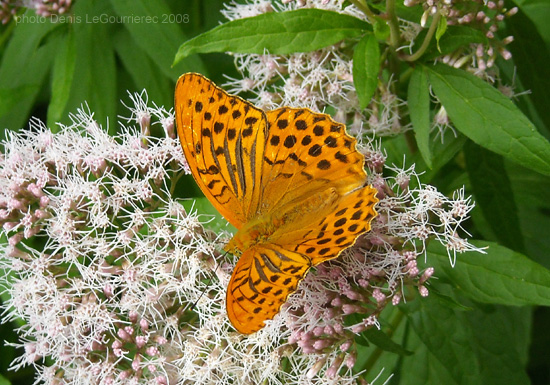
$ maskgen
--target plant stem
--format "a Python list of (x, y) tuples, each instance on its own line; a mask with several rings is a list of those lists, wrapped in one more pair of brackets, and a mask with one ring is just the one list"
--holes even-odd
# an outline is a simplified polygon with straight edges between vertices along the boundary
[(410, 55), (403, 55), (402, 58), (403, 60), (411, 62), (418, 60), (425, 52), (428, 47), (431, 40), (437, 29), (438, 23), (439, 25), (439, 20), (441, 16), (438, 11), (433, 17), (432, 22), (421, 46), (414, 54)]
[(370, 9), (367, 4), (365, 0), (350, 0), (350, 2), (354, 5), (366, 15), (368, 20), (373, 25), (376, 21), (376, 16)]
[[(391, 326), (387, 332), (388, 337), (391, 338), (396, 330), (399, 328), (404, 319), (405, 315), (401, 310), (395, 308), (394, 314), (390, 317), (392, 318), (390, 322)], [(370, 356), (365, 365), (364, 368), (368, 373), (372, 369), (380, 357), (384, 352), (383, 350), (377, 347)]]
[(386, 0), (386, 12), (388, 20), (388, 24), (390, 29), (390, 46), (395, 50), (398, 48), (400, 37), (399, 25), (395, 11), (395, 0)]

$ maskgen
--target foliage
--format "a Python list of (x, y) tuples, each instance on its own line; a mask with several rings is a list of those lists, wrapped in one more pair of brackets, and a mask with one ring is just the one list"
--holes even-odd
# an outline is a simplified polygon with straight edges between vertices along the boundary
[[(370, 382), (380, 373), (393, 384), (548, 384), (550, 363), (542, 358), (547, 356), (550, 295), (550, 204), (545, 192), (550, 188), (550, 96), (550, 30), (546, 22), (550, 6), (545, 0), (516, 0), (505, 5), (520, 8), (517, 14), (500, 21), (499, 39), (510, 44), (498, 46), (503, 54), (477, 58), (492, 65), (469, 68), (459, 61), (470, 47), (490, 44), (486, 32), (469, 25), (447, 25), (447, 15), (434, 16), (418, 2), (407, 8), (399, 1), (374, 2), (359, 0), (344, 3), (363, 12), (362, 16), (317, 9), (302, 9), (264, 13), (248, 18), (235, 18), (219, 26), (222, 1), (171, 1), (77, 0), (70, 14), (39, 22), (32, 10), (20, 11), (12, 21), (2, 27), (0, 75), (0, 127), (16, 130), (24, 127), (32, 114), (44, 119), (52, 130), (85, 100), (95, 114), (94, 118), (116, 133), (117, 99), (127, 100), (126, 90), (138, 91), (146, 87), (151, 101), (171, 107), (174, 83), (180, 74), (193, 70), (220, 82), (226, 76), (257, 80), (244, 71), (238, 75), (224, 51), (233, 52), (238, 68), (243, 54), (274, 55), (274, 63), (280, 66), (284, 56), (336, 46), (353, 62), (353, 83), (357, 107), (344, 109), (340, 116), (353, 128), (356, 121), (371, 123), (378, 104), (390, 92), (403, 104), (395, 104), (399, 122), (397, 130), (378, 137), (390, 163), (415, 165), (421, 181), (447, 194), (464, 185), (477, 204), (466, 227), (476, 247), (486, 248), (486, 254), (458, 254), (453, 268), (449, 264), (447, 251), (433, 244), (427, 246), (426, 267), (435, 267), (435, 278), (430, 281), (428, 299), (411, 290), (407, 303), (385, 309), (379, 319), (383, 337), (368, 330), (358, 335), (356, 342), (360, 348), (354, 370)], [(258, 98), (267, 89), (277, 100), (281, 78), (254, 88), (238, 85), (238, 89)], [(398, 29), (422, 21), (426, 27), (410, 41), (402, 41)], [(4, 371), (5, 383), (31, 383)], [(199, 198), (197, 189), (187, 188), (178, 195)], [(210, 225), (217, 230), (225, 225), (219, 216)], [(200, 197), (200, 211), (211, 212), (209, 205)], [(456, 7), (468, 7), (471, 1), (455, 1)], [(328, 104), (316, 107), (338, 115)], [(14, 356), (3, 347), (0, 356)], [(514, 35), (513, 43), (505, 40), (508, 35)]]

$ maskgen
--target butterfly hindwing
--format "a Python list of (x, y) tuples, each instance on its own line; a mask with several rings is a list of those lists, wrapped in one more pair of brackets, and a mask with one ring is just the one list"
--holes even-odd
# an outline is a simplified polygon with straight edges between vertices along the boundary
[(266, 245), (249, 248), (241, 256), (235, 268), (228, 286), (226, 301), (228, 316), (234, 327), (240, 332), (246, 334), (252, 333), (262, 328), (265, 320), (271, 319), (279, 312), (280, 308), (290, 294), (296, 290), (299, 283), (312, 265), (310, 259), (299, 253), (290, 251), (276, 245)]
[[(311, 257), (313, 267), (327, 260), (335, 258), (345, 249), (354, 244), (358, 236), (370, 230), (372, 220), (376, 215), (375, 206), (378, 201), (376, 197), (377, 190), (370, 186), (364, 186), (344, 196), (336, 202), (331, 212), (324, 217), (314, 222), (308, 227), (302, 229), (302, 235), (297, 242), (287, 243), (284, 247)], [(280, 239), (297, 239), (295, 235), (291, 232)]]

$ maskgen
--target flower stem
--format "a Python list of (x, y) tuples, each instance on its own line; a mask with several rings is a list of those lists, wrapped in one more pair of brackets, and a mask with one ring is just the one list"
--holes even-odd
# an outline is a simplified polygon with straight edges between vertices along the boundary
[(432, 22), (421, 46), (418, 51), (411, 55), (402, 55), (402, 59), (406, 61), (412, 62), (417, 60), (424, 54), (428, 47), (431, 40), (437, 29), (438, 23), (439, 25), (439, 20), (441, 16), (438, 11), (433, 17)]
[[(400, 310), (396, 308), (393, 315), (391, 316), (392, 320), (390, 322), (391, 327), (385, 332), (390, 339), (396, 330), (397, 330), (403, 321), (405, 314)], [(384, 352), (382, 349), (377, 347), (374, 351), (369, 357), (363, 368), (368, 374), (376, 363), (380, 357)]]
[(400, 37), (399, 25), (395, 11), (395, 0), (386, 0), (386, 12), (388, 20), (388, 24), (390, 29), (390, 46), (395, 50), (398, 48)]
[(350, 0), (350, 2), (354, 5), (366, 15), (368, 20), (373, 25), (376, 21), (376, 15), (372, 12), (368, 6), (368, 5), (365, 0)]

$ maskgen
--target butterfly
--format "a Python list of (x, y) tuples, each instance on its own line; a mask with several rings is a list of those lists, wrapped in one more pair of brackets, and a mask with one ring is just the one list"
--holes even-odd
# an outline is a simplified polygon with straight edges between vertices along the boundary
[(347, 134), (344, 125), (336, 122), (328, 115), (314, 112), (306, 108), (284, 107), (269, 111), (263, 110), (237, 96), (231, 95), (200, 74), (186, 73), (179, 78), (175, 91), (175, 114), (178, 135), (191, 172), (204, 194), (226, 220), (238, 230), (223, 250), (240, 257), (234, 269), (227, 289), (226, 306), (229, 319), (236, 330), (244, 334), (256, 332), (265, 326), (264, 321), (272, 319), (290, 294), (294, 292), (310, 268), (338, 256), (345, 249), (354, 244), (359, 235), (369, 230), (371, 221), (375, 217), (376, 189), (367, 184), (367, 175), (363, 168), (364, 156), (356, 150), (356, 140)]

